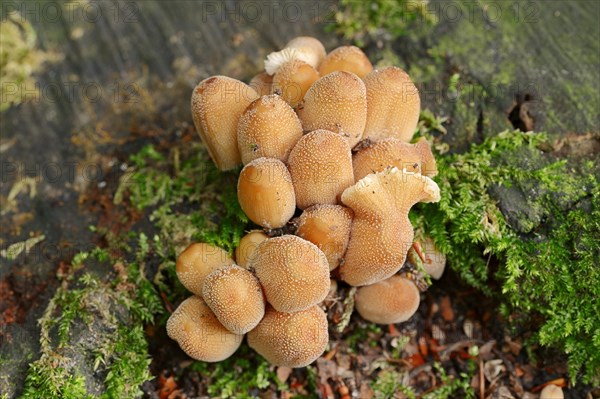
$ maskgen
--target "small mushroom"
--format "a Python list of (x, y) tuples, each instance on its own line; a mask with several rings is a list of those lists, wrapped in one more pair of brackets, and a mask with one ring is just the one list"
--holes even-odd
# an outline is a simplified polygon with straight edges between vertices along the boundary
[(168, 335), (171, 339), (175, 340), (186, 354), (194, 359), (206, 362), (216, 362), (224, 360), (232, 355), (239, 347), (243, 339), (243, 335), (233, 333), (228, 330), (219, 322), (206, 303), (199, 296), (192, 296), (182, 302), (168, 319), (166, 327)]
[(421, 251), (424, 257), (423, 263), (423, 268), (433, 279), (438, 280), (440, 279), (444, 272), (446, 264), (446, 256), (439, 251), (431, 237), (426, 237), (421, 248)]
[(439, 188), (435, 182), (429, 178), (416, 173), (405, 172), (393, 167), (377, 173), (368, 175), (342, 193), (342, 203), (354, 211), (354, 219), (351, 227), (350, 240), (340, 271), (342, 279), (352, 286), (359, 286), (373, 284), (394, 275), (405, 262), (407, 253), (413, 242), (414, 232), (408, 216), (409, 209), (417, 202), (435, 202), (440, 200)]
[(392, 324), (406, 321), (415, 314), (419, 306), (420, 300), (420, 291), (412, 281), (404, 277), (395, 274), (394, 276), (374, 284), (365, 286), (358, 288), (355, 298), (355, 307), (358, 312), (365, 320), (380, 324)]
[(311, 58), (307, 62), (316, 69), (319, 66), (326, 56), (326, 52), (325, 48), (321, 42), (317, 39), (313, 37), (307, 36), (300, 36), (293, 39), (286, 44), (285, 48), (294, 48), (300, 50), (306, 54), (310, 54)]
[(296, 201), (291, 177), (287, 168), (280, 160), (271, 158), (258, 158), (247, 164), (242, 170), (239, 177), (237, 189), (240, 206), (249, 219), (261, 226), (270, 229), (279, 228), (285, 225), (294, 214)]
[(221, 324), (230, 331), (239, 334), (245, 334), (256, 326), (264, 316), (265, 308), (265, 302), (263, 293), (259, 282), (251, 272), (237, 265), (230, 265), (215, 271), (206, 277), (203, 286), (203, 299), (213, 312)]
[(249, 261), (252, 259), (254, 252), (260, 243), (265, 240), (269, 238), (263, 231), (259, 230), (252, 230), (242, 237), (240, 241), (238, 246), (235, 251), (235, 259), (238, 265), (247, 269)]
[(279, 312), (296, 312), (304, 310), (322, 301), (326, 296), (330, 288), (329, 269), (327, 259), (321, 250), (316, 246), (308, 241), (293, 235), (285, 235), (264, 240), (257, 248), (249, 265), (253, 268), (263, 288), (267, 301)]
[(336, 268), (339, 264), (347, 248), (353, 215), (350, 209), (340, 205), (315, 205), (305, 210), (296, 220), (297, 228), (296, 235), (309, 241), (316, 245), (326, 255), (329, 265), (330, 271)]
[(204, 280), (210, 273), (222, 267), (233, 264), (234, 262), (226, 251), (218, 247), (204, 243), (193, 243), (186, 248), (178, 257), (176, 263), (176, 274), (181, 283), (190, 291), (196, 295), (201, 297)]
[(313, 306), (305, 310), (294, 313), (286, 313), (277, 311), (271, 307), (268, 307), (265, 316), (255, 329), (248, 333), (248, 345), (273, 365), (291, 367), (304, 367), (315, 361), (324, 351), (329, 341), (327, 318), (323, 310), (317, 306)]
[(388, 167), (396, 167), (401, 170), (404, 169), (409, 172), (416, 172), (431, 177), (435, 176), (437, 172), (435, 160), (429, 144), (425, 138), (420, 139), (416, 144), (410, 144), (396, 138), (388, 138), (375, 142), (371, 142), (353, 155), (353, 159), (354, 178), (356, 182), (369, 174), (382, 171)]
[(231, 170), (241, 163), (241, 159), (237, 143), (237, 132), (238, 120), (248, 105), (258, 97), (258, 93), (249, 86), (238, 80), (223, 76), (214, 76), (200, 82), (193, 91), (191, 102), (192, 115), (196, 128), (208, 150), (209, 154), (218, 168), (222, 170)]
[(272, 86), (273, 76), (268, 74), (265, 72), (261, 72), (253, 77), (250, 81), (248, 85), (251, 87), (261, 96), (273, 94)]
[(394, 137), (406, 142), (410, 141), (415, 132), (419, 118), (420, 110), (420, 101), (419, 92), (406, 72), (396, 67), (387, 67), (372, 72), (364, 78), (367, 93), (368, 115), (363, 137), (376, 140), (390, 137)]
[(351, 149), (361, 140), (366, 122), (367, 116), (366, 90), (363, 81), (353, 73), (338, 71), (322, 77), (311, 86), (304, 97), (303, 101), (298, 106), (297, 111), (303, 126), (304, 131), (312, 131), (320, 129), (328, 130), (341, 135), (347, 139)]
[(269, 95), (258, 98), (249, 105), (239, 119), (237, 134), (237, 140), (242, 162), (246, 164), (253, 160), (261, 157), (274, 158), (286, 162), (290, 152), (303, 133), (301, 122), (291, 107), (279, 95)]
[(294, 108), (304, 97), (309, 88), (319, 79), (319, 74), (315, 68), (309, 64), (299, 59), (294, 59), (282, 64), (273, 77), (272, 90), (282, 96), (282, 98)]
[(368, 58), (362, 50), (355, 46), (341, 46), (331, 51), (324, 59), (319, 68), (319, 73), (323, 76), (336, 71), (341, 71), (352, 72), (362, 79), (372, 71), (373, 67)]
[(296, 196), (296, 204), (301, 210), (316, 204), (336, 204), (342, 192), (354, 183), (351, 150), (346, 140), (339, 135), (330, 131), (320, 129), (303, 136), (296, 144), (289, 155), (288, 166)]
[(550, 384), (545, 386), (542, 390), (540, 394), (540, 399), (564, 399), (564, 394), (562, 388), (558, 386), (553, 384)]

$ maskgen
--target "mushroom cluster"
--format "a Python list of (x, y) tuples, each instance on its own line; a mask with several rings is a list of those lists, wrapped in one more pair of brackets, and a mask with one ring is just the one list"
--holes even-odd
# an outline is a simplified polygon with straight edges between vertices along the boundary
[[(414, 242), (414, 231), (408, 217), (409, 209), (418, 202), (434, 202), (440, 199), (439, 188), (431, 178), (436, 174), (435, 160), (428, 142), (423, 138), (410, 144), (419, 119), (420, 101), (418, 90), (404, 71), (396, 67), (374, 69), (366, 55), (356, 46), (342, 46), (327, 54), (321, 42), (311, 37), (298, 37), (267, 57), (264, 72), (254, 77), (249, 84), (223, 76), (214, 76), (200, 82), (193, 92), (191, 103), (194, 123), (216, 166), (225, 172), (243, 164), (238, 180), (237, 190), (240, 206), (250, 220), (260, 227), (242, 237), (233, 257), (222, 249), (203, 243), (192, 243), (177, 259), (176, 272), (183, 285), (194, 294), (180, 305), (167, 322), (167, 332), (190, 357), (207, 362), (219, 361), (234, 353), (247, 333), (249, 346), (276, 366), (301, 367), (310, 364), (324, 352), (328, 342), (328, 321), (321, 304), (338, 280), (356, 288), (355, 308), (364, 319), (377, 323), (397, 323), (409, 319), (419, 307), (420, 292), (412, 278), (400, 273), (411, 247), (415, 249), (434, 277), (439, 278), (443, 265), (434, 249), (427, 251)], [(431, 240), (423, 243), (432, 248)]]

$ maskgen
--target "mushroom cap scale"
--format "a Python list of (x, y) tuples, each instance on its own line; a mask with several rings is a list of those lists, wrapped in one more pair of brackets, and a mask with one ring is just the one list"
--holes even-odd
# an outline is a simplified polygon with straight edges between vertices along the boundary
[(317, 68), (321, 63), (326, 56), (326, 52), (325, 48), (321, 42), (317, 39), (313, 37), (307, 36), (300, 36), (291, 40), (286, 44), (285, 48), (294, 48), (299, 49), (307, 53), (312, 53), (312, 58), (307, 62), (315, 68)]
[(284, 63), (280, 67), (273, 77), (272, 87), (273, 91), (280, 94), (283, 99), (294, 108), (304, 98), (305, 94), (313, 84), (313, 83), (319, 79), (319, 73), (313, 66), (299, 59), (295, 59)]
[(262, 286), (267, 300), (275, 310), (282, 312), (298, 312), (317, 304), (325, 298), (330, 288), (329, 269), (327, 259), (321, 250), (316, 246), (308, 241), (296, 236), (287, 235), (266, 239), (257, 248), (249, 265), (254, 271)]
[(324, 59), (319, 68), (319, 73), (323, 76), (336, 71), (341, 71), (352, 72), (362, 79), (372, 71), (373, 67), (367, 56), (365, 54), (361, 49), (355, 46), (341, 46), (331, 51)]
[(359, 314), (366, 320), (380, 324), (392, 324), (407, 321), (417, 311), (420, 301), (420, 292), (414, 283), (410, 280), (397, 274), (389, 278), (371, 285), (360, 287), (357, 291), (355, 298), (355, 306)]
[(286, 162), (290, 152), (293, 147), (303, 134), (301, 122), (291, 107), (279, 95), (269, 95), (258, 98), (249, 105), (240, 117), (237, 132), (237, 140), (242, 162), (246, 164), (253, 160), (261, 157), (274, 158)]
[(318, 65), (318, 55), (311, 49), (307, 47), (300, 47), (296, 48), (292, 47), (288, 47), (276, 52), (270, 53), (265, 61), (265, 70), (267, 74), (272, 75), (276, 74), (281, 68), (286, 63), (297, 60), (307, 64), (314, 68)]
[(203, 299), (224, 327), (237, 334), (244, 334), (253, 329), (260, 321), (264, 315), (265, 309), (265, 299), (260, 284), (254, 275), (246, 269), (236, 265), (230, 265), (215, 271), (206, 277), (203, 287)]
[(228, 170), (232, 169), (241, 163), (241, 159), (237, 143), (237, 127), (239, 118), (248, 105), (258, 97), (258, 93), (249, 86), (238, 80), (223, 76), (214, 76), (204, 80), (197, 85), (192, 94), (191, 103), (192, 114), (195, 126), (210, 155), (217, 167), (221, 170)]
[(232, 355), (239, 347), (243, 339), (243, 335), (233, 333), (228, 330), (219, 322), (206, 303), (199, 296), (192, 296), (181, 303), (168, 319), (166, 327), (168, 335), (171, 339), (177, 341), (182, 350), (189, 356), (197, 360), (208, 362), (216, 362), (224, 360)]
[(317, 359), (324, 352), (329, 339), (327, 318), (321, 307), (313, 306), (305, 310), (294, 313), (279, 312), (269, 306), (264, 317), (257, 327), (248, 333), (248, 345), (272, 364), (277, 366), (298, 367), (305, 367)]
[(253, 77), (248, 84), (252, 88), (257, 92), (259, 96), (269, 95), (272, 94), (272, 86), (273, 76), (268, 74), (265, 72), (261, 72)]
[(186, 248), (178, 257), (176, 263), (176, 273), (181, 283), (190, 291), (196, 295), (201, 297), (204, 280), (209, 274), (222, 267), (235, 263), (226, 251), (218, 247), (204, 243), (193, 243)]
[(254, 252), (260, 243), (265, 240), (269, 238), (262, 230), (252, 230), (245, 235), (241, 238), (238, 246), (235, 251), (235, 259), (237, 264), (242, 267), (248, 268), (248, 264), (250, 260), (253, 256)]

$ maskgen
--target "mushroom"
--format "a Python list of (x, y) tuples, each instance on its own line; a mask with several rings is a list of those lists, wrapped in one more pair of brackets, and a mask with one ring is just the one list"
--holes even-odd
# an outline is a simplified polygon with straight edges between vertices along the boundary
[(359, 286), (373, 284), (395, 274), (404, 264), (408, 250), (412, 246), (414, 232), (408, 216), (409, 209), (417, 202), (435, 202), (440, 200), (439, 188), (433, 180), (420, 174), (402, 171), (394, 167), (377, 173), (368, 175), (349, 188), (345, 190), (341, 197), (342, 203), (354, 211), (354, 218), (351, 229), (349, 245), (340, 268), (341, 278), (350, 285)]
[(358, 312), (365, 320), (380, 324), (392, 324), (407, 321), (418, 309), (420, 301), (420, 293), (418, 288), (410, 279), (397, 275), (393, 276), (374, 284), (365, 286), (358, 288), (355, 298), (355, 307)]
[(312, 58), (306, 61), (316, 69), (322, 62), (326, 56), (326, 52), (325, 48), (321, 42), (317, 39), (313, 37), (307, 36), (300, 36), (291, 40), (286, 44), (285, 48), (294, 48), (302, 51), (306, 54), (311, 54)]
[(245, 334), (256, 326), (264, 316), (265, 308), (265, 302), (263, 293), (259, 282), (251, 272), (237, 265), (230, 265), (213, 272), (205, 278), (203, 289), (203, 298), (221, 324), (230, 331), (239, 334)]
[(352, 72), (362, 79), (372, 71), (373, 67), (368, 58), (362, 50), (355, 46), (341, 46), (331, 51), (324, 59), (319, 68), (319, 73), (323, 76), (336, 71), (341, 71)]
[(239, 177), (237, 189), (240, 206), (249, 219), (263, 227), (270, 229), (279, 228), (283, 226), (290, 220), (294, 213), (296, 200), (290, 174), (285, 165), (280, 160), (271, 158), (258, 158), (247, 164), (242, 170)]
[(564, 394), (562, 388), (558, 386), (553, 384), (550, 384), (545, 386), (542, 390), (540, 394), (540, 398), (538, 399), (564, 399)]
[(264, 240), (257, 248), (248, 266), (253, 269), (261, 284), (268, 302), (279, 312), (296, 312), (304, 310), (322, 301), (326, 296), (330, 288), (329, 269), (327, 259), (321, 250), (315, 245), (308, 241), (294, 235), (285, 235)]
[(260, 96), (269, 95), (273, 93), (272, 86), (273, 76), (268, 74), (265, 72), (261, 72), (253, 77), (249, 82), (249, 86), (253, 88)]
[(330, 271), (336, 268), (339, 264), (347, 248), (353, 215), (350, 209), (340, 205), (329, 205), (316, 205), (306, 209), (296, 220), (297, 228), (296, 235), (313, 243), (326, 255), (329, 265)]
[(288, 160), (288, 167), (292, 180), (296, 196), (296, 204), (301, 210), (316, 204), (336, 204), (339, 197), (343, 191), (354, 183), (351, 150), (346, 140), (341, 136), (330, 131), (321, 129), (312, 132), (300, 138), (292, 150)]
[(420, 112), (420, 99), (418, 90), (406, 72), (397, 67), (387, 67), (372, 72), (364, 78), (367, 93), (368, 115), (363, 137), (375, 140), (390, 137), (394, 137), (406, 142), (410, 141), (416, 129)]
[(233, 333), (228, 330), (219, 322), (206, 303), (199, 296), (192, 296), (183, 301), (171, 315), (167, 322), (166, 328), (169, 337), (177, 342), (183, 351), (189, 356), (197, 360), (208, 362), (216, 362), (224, 360), (232, 355), (241, 345), (243, 335)]
[(186, 248), (178, 257), (176, 263), (176, 273), (178, 278), (184, 287), (196, 295), (201, 297), (204, 280), (210, 273), (222, 267), (233, 264), (234, 262), (226, 251), (218, 247), (204, 243), (193, 243)]
[(237, 140), (242, 162), (246, 164), (253, 160), (261, 157), (276, 158), (286, 163), (291, 150), (303, 133), (301, 122), (291, 107), (279, 95), (269, 95), (258, 98), (248, 106), (239, 119), (237, 134)]
[(387, 167), (394, 166), (401, 170), (405, 169), (409, 172), (417, 172), (427, 176), (432, 177), (437, 174), (436, 163), (429, 144), (425, 138), (422, 138), (414, 144), (410, 144), (396, 138), (388, 138), (375, 142), (371, 142), (365, 139), (366, 145), (353, 155), (353, 162), (354, 178), (356, 182), (369, 174), (382, 171)]
[(318, 39), (306, 36), (302, 36), (291, 40), (286, 46), (285, 48), (280, 51), (270, 53), (265, 61), (265, 70), (269, 75), (273, 75), (280, 69), (283, 64), (293, 60), (299, 60), (304, 62), (315, 68), (317, 68), (325, 56), (325, 49)]
[(366, 122), (367, 116), (366, 90), (363, 81), (353, 73), (338, 71), (322, 77), (313, 84), (307, 92), (303, 101), (298, 106), (297, 111), (303, 126), (304, 131), (312, 131), (320, 129), (325, 129), (339, 134), (346, 138), (351, 148), (361, 140)]
[(220, 170), (231, 170), (241, 163), (241, 159), (237, 143), (237, 128), (239, 118), (248, 105), (258, 97), (258, 93), (249, 86), (238, 80), (223, 76), (214, 76), (200, 82), (193, 91), (191, 102), (192, 115), (197, 130), (206, 146), (213, 161)]
[(245, 268), (248, 268), (248, 264), (250, 260), (253, 256), (254, 252), (259, 244), (263, 241), (269, 238), (263, 231), (259, 230), (252, 230), (243, 237), (241, 239), (238, 246), (235, 251), (235, 259), (238, 265)]
[(299, 59), (294, 59), (282, 64), (273, 77), (272, 89), (276, 93), (280, 94), (283, 99), (293, 107), (294, 107), (304, 98), (305, 94), (315, 81), (319, 80), (319, 74), (315, 68), (309, 64)]
[(446, 256), (439, 251), (431, 237), (426, 237), (423, 243), (423, 248), (421, 248), (421, 252), (424, 257), (423, 263), (423, 268), (427, 274), (428, 274), (434, 279), (439, 280), (443, 274), (445, 269), (446, 263)]
[(288, 313), (280, 312), (269, 306), (264, 317), (257, 327), (248, 333), (248, 345), (273, 365), (291, 367), (304, 367), (315, 361), (324, 351), (329, 341), (327, 319), (323, 310), (317, 306), (313, 306), (305, 310), (294, 313)]

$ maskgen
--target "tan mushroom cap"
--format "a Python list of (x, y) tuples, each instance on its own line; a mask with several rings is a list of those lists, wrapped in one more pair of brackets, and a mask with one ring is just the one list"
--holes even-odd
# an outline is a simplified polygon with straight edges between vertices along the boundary
[(273, 76), (268, 74), (265, 72), (261, 72), (253, 77), (250, 81), (248, 85), (251, 87), (261, 96), (273, 94), (272, 86)]
[(564, 399), (564, 394), (562, 388), (558, 386), (553, 384), (550, 384), (545, 386), (542, 390), (540, 394), (540, 398), (538, 399)]
[(206, 277), (203, 287), (203, 299), (213, 312), (221, 324), (230, 331), (239, 334), (245, 334), (256, 326), (264, 316), (265, 308), (264, 296), (259, 282), (251, 272), (237, 265), (230, 265), (215, 271)]
[(357, 291), (355, 298), (355, 307), (358, 312), (365, 320), (380, 324), (392, 324), (406, 321), (415, 314), (419, 306), (420, 300), (420, 291), (412, 281), (404, 277), (396, 275), (389, 278), (371, 285), (360, 287)]
[(325, 130), (320, 129), (305, 135), (296, 143), (289, 156), (288, 165), (296, 196), (296, 204), (301, 210), (316, 204), (336, 204), (341, 194), (345, 189), (354, 184), (351, 150), (346, 140), (338, 134)]
[(367, 56), (365, 54), (361, 49), (355, 46), (341, 46), (331, 51), (324, 59), (319, 68), (319, 73), (323, 76), (336, 71), (341, 71), (352, 72), (362, 79), (372, 71), (373, 67)]
[(429, 274), (432, 278), (437, 280), (440, 279), (444, 272), (446, 264), (446, 256), (439, 251), (431, 237), (426, 237), (423, 243), (421, 250), (424, 257), (424, 261), (422, 262), (425, 272)]
[(338, 71), (322, 77), (313, 84), (307, 92), (302, 103), (298, 105), (297, 111), (303, 126), (304, 131), (312, 131), (320, 129), (328, 130), (341, 135), (347, 139), (351, 149), (361, 140), (366, 122), (367, 116), (366, 90), (363, 81), (353, 73)]
[(240, 206), (250, 220), (263, 227), (271, 229), (282, 227), (290, 220), (294, 213), (296, 201), (290, 173), (281, 161), (271, 158), (258, 158), (247, 164), (242, 170), (239, 177), (237, 189)]
[(309, 88), (319, 79), (319, 73), (313, 66), (301, 60), (296, 59), (283, 63), (274, 75), (272, 86), (273, 91), (281, 95), (282, 98), (294, 108), (304, 97)]
[(306, 54), (310, 54), (312, 58), (305, 62), (307, 62), (315, 68), (319, 66), (326, 56), (326, 52), (325, 48), (321, 42), (317, 39), (313, 37), (307, 36), (300, 36), (291, 40), (286, 44), (285, 48), (293, 48), (301, 50)]
[(351, 229), (349, 244), (340, 271), (342, 279), (352, 286), (359, 286), (373, 284), (394, 275), (405, 262), (407, 253), (413, 242), (414, 232), (408, 217), (409, 210), (416, 202), (435, 202), (440, 200), (439, 188), (435, 182), (429, 178), (416, 173), (408, 173), (395, 168), (389, 168), (383, 171), (368, 175), (342, 193), (342, 202), (354, 211), (354, 218)]
[(237, 140), (242, 162), (246, 164), (255, 159), (263, 157), (274, 158), (286, 162), (290, 152), (303, 133), (301, 122), (292, 108), (278, 95), (267, 95), (259, 98), (251, 103), (241, 116), (238, 123)]
[(254, 252), (260, 243), (270, 237), (260, 230), (252, 230), (242, 237), (240, 241), (238, 246), (235, 251), (235, 260), (238, 265), (247, 269), (250, 259), (252, 259)]
[(193, 91), (191, 102), (191, 106), (194, 123), (198, 132), (207, 148), (210, 155), (217, 167), (221, 170), (231, 170), (241, 163), (241, 159), (237, 143), (237, 127), (239, 118), (248, 105), (258, 97), (258, 93), (249, 86), (238, 80), (223, 76), (214, 76), (200, 82)]
[(171, 339), (175, 340), (186, 354), (194, 359), (206, 362), (216, 362), (224, 360), (232, 355), (239, 347), (243, 339), (243, 335), (236, 334), (229, 331), (219, 322), (206, 303), (199, 296), (192, 296), (182, 302), (168, 319), (166, 327), (168, 335)]
[(352, 158), (355, 182), (369, 174), (382, 171), (388, 167), (396, 167), (401, 170), (405, 170), (408, 172), (416, 172), (431, 177), (435, 176), (437, 172), (435, 160), (429, 144), (425, 138), (420, 139), (416, 144), (410, 144), (396, 138), (388, 138), (376, 142), (372, 142), (354, 154)]
[(396, 67), (386, 67), (372, 72), (363, 79), (367, 90), (367, 101), (368, 115), (363, 137), (376, 140), (390, 137), (394, 137), (409, 143), (415, 132), (420, 114), (420, 98), (418, 90), (406, 72)]
[(268, 306), (265, 316), (255, 329), (248, 333), (248, 345), (273, 365), (291, 367), (305, 367), (317, 359), (324, 351), (328, 343), (328, 325), (326, 315), (320, 307), (314, 305), (306, 310), (294, 313), (279, 312)]
[(297, 228), (296, 235), (309, 241), (316, 245), (326, 255), (329, 265), (329, 269), (332, 270), (338, 266), (347, 248), (350, 234), (350, 228), (352, 223), (353, 215), (350, 209), (340, 205), (315, 205), (305, 210), (296, 220)]
[(250, 268), (253, 268), (262, 286), (267, 300), (278, 312), (296, 312), (304, 310), (322, 301), (326, 296), (330, 288), (329, 269), (327, 259), (323, 253), (318, 247), (306, 240), (293, 235), (285, 235), (265, 240), (258, 246), (250, 263)]
[(176, 263), (176, 273), (178, 278), (184, 287), (196, 295), (201, 297), (204, 280), (209, 274), (218, 269), (227, 265), (230, 265), (235, 263), (226, 251), (218, 247), (204, 243), (193, 243), (186, 248), (178, 257)]

